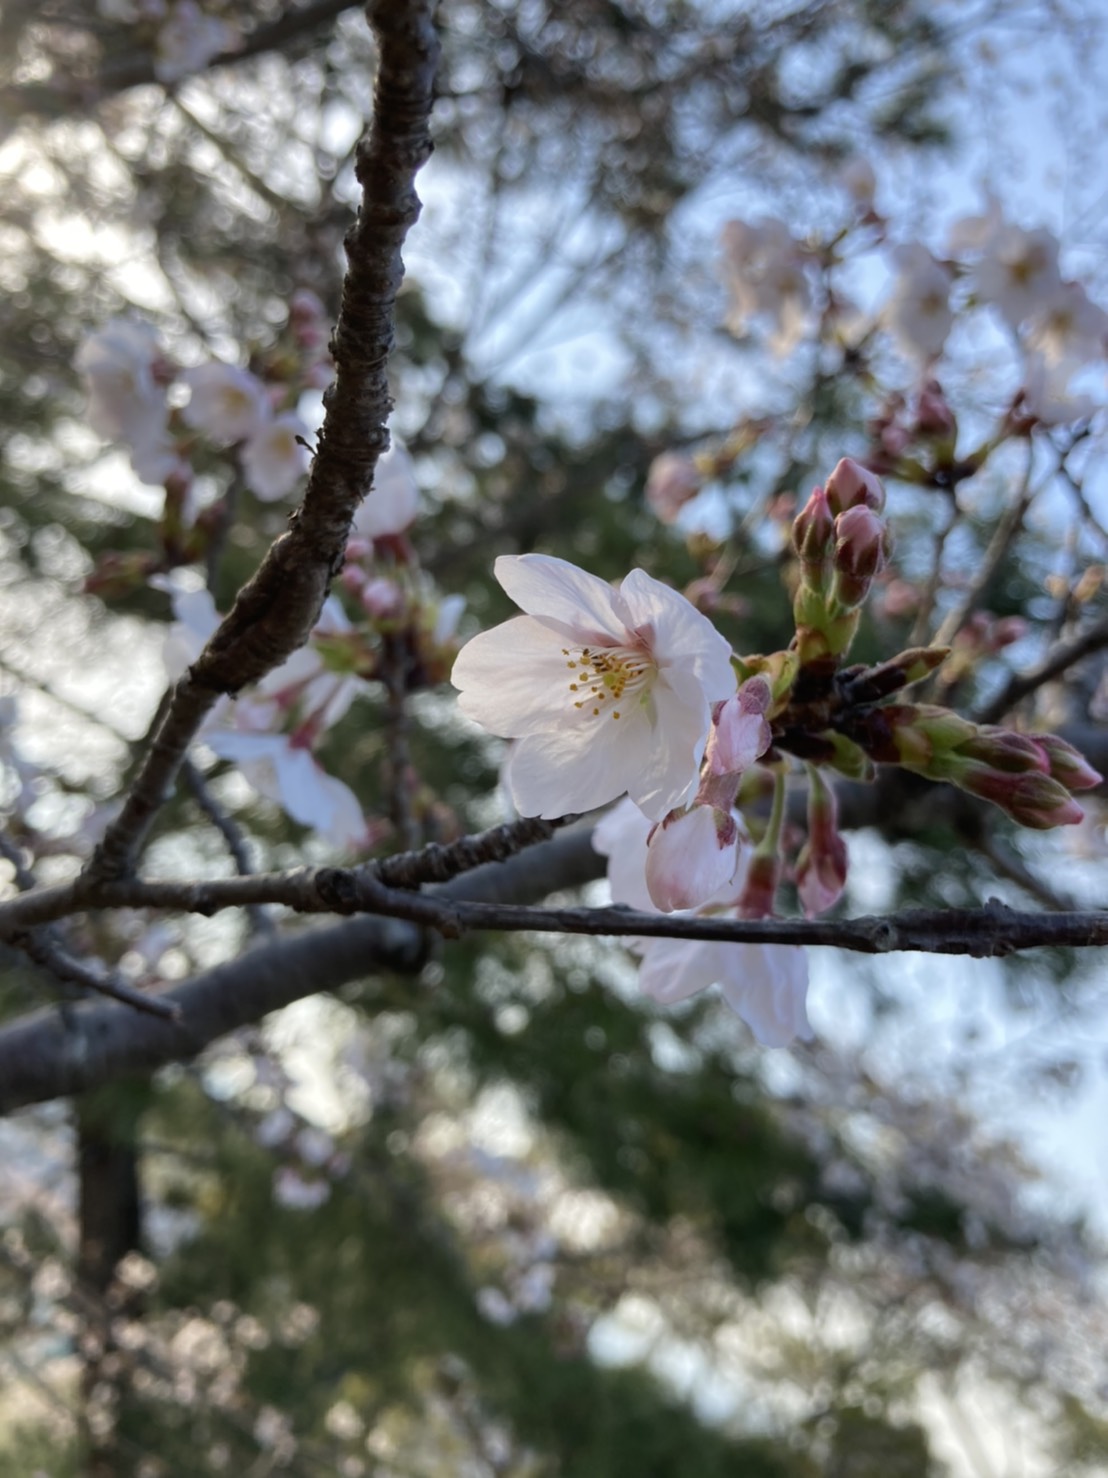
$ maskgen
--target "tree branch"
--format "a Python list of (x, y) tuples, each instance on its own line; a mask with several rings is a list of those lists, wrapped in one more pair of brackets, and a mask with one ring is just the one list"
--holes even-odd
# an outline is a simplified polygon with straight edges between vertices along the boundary
[(340, 566), (353, 514), (372, 483), (377, 460), (388, 444), (387, 419), (391, 408), (386, 363), (393, 344), (395, 299), (403, 278), (402, 245), (421, 208), (413, 180), (432, 150), (429, 128), (438, 46), (431, 20), (434, 0), (409, 0), (405, 5), (381, 0), (367, 9), (380, 48), (371, 127), (357, 150), (356, 173), (363, 190), (362, 208), (346, 240), (348, 265), (332, 347), (336, 377), (324, 398), (325, 415), (302, 506), (293, 514), (290, 529), (276, 540), (189, 672), (173, 689), (152, 745), (115, 822), (109, 827), (88, 868), (92, 879), (124, 878), (132, 869), (154, 817), (173, 784), (191, 740), (219, 695), (236, 693), (260, 679), (302, 645), (317, 619), (333, 575)]
[[(1013, 910), (994, 900), (984, 910), (912, 910), (889, 916), (838, 920), (773, 919), (743, 920), (638, 913), (624, 908), (537, 908), (524, 901), (582, 884), (602, 874), (604, 863), (592, 850), (588, 830), (569, 831), (506, 862), (486, 865), (429, 893), (390, 889), (365, 870), (303, 869), (283, 876), (291, 889), (319, 889), (333, 907), (373, 910), (377, 916), (339, 923), (275, 941), (152, 997), (178, 1009), (177, 1023), (155, 1021), (118, 1005), (70, 1007), (64, 1020), (51, 1009), (34, 1013), (0, 1032), (0, 1112), (101, 1084), (124, 1072), (146, 1071), (193, 1056), (211, 1041), (303, 996), (334, 988), (382, 969), (413, 973), (426, 958), (425, 927), (454, 937), (470, 929), (789, 944), (828, 945), (871, 954), (905, 951), (997, 957), (1044, 945), (1094, 946), (1108, 944), (1108, 912), (1031, 913)], [(259, 878), (224, 880), (224, 886), (257, 885)]]
[[(299, 999), (387, 970), (410, 974), (418, 971), (428, 956), (424, 932), (404, 921), (361, 917), (262, 944), (234, 960), (160, 992), (154, 997), (177, 1011), (177, 1022), (157, 1021), (120, 1005), (68, 1005), (64, 1016), (53, 1007), (37, 1011), (0, 1030), (0, 1113), (99, 1086), (125, 1074), (146, 1072), (194, 1056), (213, 1041)], [(565, 833), (506, 862), (483, 866), (443, 890), (490, 902), (541, 898), (553, 887), (578, 887), (603, 871), (603, 861), (592, 851), (588, 830)]]
[[(105, 100), (133, 87), (153, 84), (162, 85), (155, 73), (151, 49), (145, 50), (104, 66), (95, 77), (23, 83), (7, 87), (0, 91), (0, 105), (9, 116), (40, 114), (51, 118), (63, 116), (73, 117), (94, 111)], [(246, 59), (282, 48), (287, 43), (356, 7), (351, 0), (314, 0), (298, 8), (288, 7), (275, 21), (251, 31), (237, 48), (218, 54), (207, 63), (205, 70), (242, 63)]]
[(981, 723), (997, 723), (1018, 703), (1048, 682), (1061, 675), (1083, 658), (1108, 646), (1108, 618), (1103, 618), (1071, 641), (1058, 646), (1040, 666), (1025, 674), (1012, 674), (1002, 691), (974, 719)]

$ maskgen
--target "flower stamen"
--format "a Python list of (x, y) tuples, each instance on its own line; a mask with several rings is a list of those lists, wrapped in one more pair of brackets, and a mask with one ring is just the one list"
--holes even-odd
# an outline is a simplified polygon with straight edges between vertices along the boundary
[[(646, 703), (657, 672), (656, 665), (645, 651), (629, 647), (593, 648), (585, 647), (576, 652), (566, 648), (561, 649), (567, 659), (566, 666), (573, 674), (573, 680), (568, 684), (569, 692), (574, 695), (573, 706), (578, 709), (591, 707), (592, 717), (600, 717), (609, 698), (617, 702), (627, 694), (637, 696), (640, 703)], [(614, 708), (609, 713), (613, 720), (621, 719), (621, 710)]]

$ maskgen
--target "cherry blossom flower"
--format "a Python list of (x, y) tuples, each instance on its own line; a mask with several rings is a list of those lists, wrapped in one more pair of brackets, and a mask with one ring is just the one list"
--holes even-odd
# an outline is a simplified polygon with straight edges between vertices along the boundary
[(1065, 361), (1052, 366), (1042, 354), (1027, 353), (1024, 360), (1024, 373), (1019, 412), (1046, 425), (1065, 424), (1092, 415), (1098, 403), (1086, 392), (1070, 390), (1070, 382), (1075, 372), (1073, 364)]
[(862, 156), (856, 155), (845, 162), (837, 174), (838, 182), (861, 212), (867, 214), (874, 211), (877, 182), (875, 171), (871, 163)]
[(984, 249), (989, 242), (1005, 225), (1003, 209), (999, 201), (990, 191), (985, 190), (986, 206), (983, 214), (959, 218), (951, 226), (948, 237), (948, 246), (951, 253), (960, 254), (967, 251), (979, 251)]
[(328, 596), (307, 644), (296, 651), (282, 664), (264, 677), (250, 698), (239, 700), (238, 709), (246, 709), (243, 722), (235, 726), (251, 730), (268, 730), (279, 726), (284, 714), (293, 714), (298, 740), (302, 743), (336, 724), (345, 715), (356, 696), (367, 689), (367, 684), (351, 672), (337, 671), (328, 667), (318, 647), (311, 640), (317, 637), (344, 636), (351, 632), (352, 627), (337, 599)]
[(1076, 282), (1062, 283), (1045, 299), (1027, 324), (1023, 341), (1031, 351), (1040, 355), (1046, 366), (1053, 370), (1066, 366), (1074, 369), (1104, 357), (1108, 346), (1108, 314), (1090, 300), (1084, 288)]
[(726, 320), (727, 327), (738, 336), (744, 335), (750, 318), (767, 316), (775, 327), (770, 343), (776, 353), (785, 354), (800, 340), (805, 330), (811, 297), (804, 252), (783, 222), (769, 217), (757, 226), (734, 220), (724, 226), (722, 235), (724, 278), (732, 296), (732, 308)]
[(772, 730), (764, 716), (771, 703), (772, 696), (769, 684), (763, 677), (753, 677), (743, 684), (736, 695), (715, 708), (707, 747), (708, 769), (715, 776), (738, 776), (750, 768), (769, 747), (772, 740)]
[(413, 462), (405, 447), (394, 438), (390, 448), (378, 462), (371, 491), (359, 506), (354, 516), (353, 533), (368, 539), (377, 539), (403, 532), (415, 520), (419, 503), (419, 491)]
[(186, 487), (192, 482), (192, 469), (164, 428), (153, 427), (136, 436), (130, 452), (130, 460), (132, 468), (139, 480), (148, 485), (158, 487), (165, 486), (172, 478)]
[(204, 743), (219, 757), (236, 762), (249, 783), (262, 795), (280, 805), (292, 819), (318, 832), (335, 847), (345, 850), (360, 847), (368, 832), (362, 808), (353, 792), (344, 783), (326, 773), (307, 749), (293, 744), (287, 735), (216, 729), (204, 734)]
[(700, 492), (704, 484), (704, 479), (692, 458), (675, 452), (664, 452), (654, 459), (649, 470), (645, 490), (645, 500), (662, 523), (673, 523), (682, 507)]
[(1061, 285), (1059, 270), (1059, 244), (1056, 237), (1044, 227), (1029, 232), (1012, 224), (1002, 224), (985, 239), (983, 254), (972, 275), (974, 292), (980, 301), (995, 306), (1006, 321), (1014, 328), (1042, 307)]
[(269, 421), (271, 408), (265, 386), (258, 378), (245, 369), (219, 363), (211, 363), (184, 371), (180, 378), (190, 388), (191, 397), (182, 414), (187, 424), (203, 432), (219, 445), (231, 445), (254, 436)]
[(892, 255), (897, 268), (892, 294), (884, 309), (884, 317), (889, 330), (907, 354), (927, 360), (937, 357), (943, 349), (954, 318), (949, 302), (951, 279), (948, 270), (920, 243), (908, 243), (895, 248)]
[(162, 360), (157, 335), (148, 323), (116, 316), (82, 342), (75, 357), (75, 366), (83, 377), (89, 398), (88, 417), (90, 425), (101, 435), (113, 440), (148, 444), (164, 433), (168, 415), (164, 388), (155, 372)]
[[(805, 951), (799, 947), (640, 937), (626, 942), (642, 959), (639, 981), (641, 991), (662, 1005), (674, 1004), (713, 986), (718, 986), (727, 1005), (749, 1025), (757, 1040), (766, 1046), (785, 1046), (796, 1038), (807, 1039), (812, 1035), (806, 1012), (807, 962)], [(593, 832), (593, 847), (609, 858), (608, 873), (613, 902), (656, 913), (646, 889), (646, 846), (651, 824), (629, 800), (623, 800), (604, 817)], [(745, 870), (741, 859), (735, 875), (716, 897), (695, 911), (699, 916), (735, 916)]]
[(526, 613), (472, 639), (459, 653), (452, 674), (462, 712), (492, 732), (519, 741), (509, 759), (505, 779), (513, 802), (523, 815), (553, 817), (597, 808), (625, 792), (654, 820), (689, 800), (695, 791), (713, 703), (730, 697), (736, 685), (728, 644), (686, 599), (640, 570), (633, 570), (617, 588), (565, 561), (542, 555), (500, 556), (494, 569), (499, 583)]
[(264, 424), (245, 444), (242, 451), (242, 463), (248, 486), (256, 498), (265, 502), (277, 501), (291, 493), (308, 467), (309, 451), (300, 443), (311, 434), (305, 423), (293, 413), (285, 413)]
[(174, 683), (199, 656), (207, 642), (219, 626), (221, 619), (209, 590), (205, 587), (194, 588), (186, 584), (178, 571), (170, 575), (155, 575), (150, 578), (149, 585), (170, 595), (174, 619), (166, 633), (163, 644), (162, 657), (168, 680)]

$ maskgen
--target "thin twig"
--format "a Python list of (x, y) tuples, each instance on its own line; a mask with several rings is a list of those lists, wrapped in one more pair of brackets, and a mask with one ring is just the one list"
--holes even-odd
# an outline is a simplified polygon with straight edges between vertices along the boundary
[(947, 646), (958, 633), (995, 576), (1021, 526), (1028, 508), (1041, 488), (1031, 488), (1032, 446), (1029, 440), (1027, 447), (1027, 459), (1018, 495), (1010, 504), (995, 530), (977, 572), (959, 604), (944, 618), (932, 640), (932, 645)]
[(179, 1013), (172, 1003), (153, 995), (146, 994), (127, 985), (116, 977), (98, 972), (70, 954), (44, 930), (32, 930), (10, 935), (8, 942), (59, 980), (116, 1000), (136, 1010), (166, 1019), (175, 1020)]
[[(923, 644), (927, 638), (931, 618), (942, 575), (942, 561), (946, 543), (958, 520), (960, 512), (955, 491), (949, 489), (947, 517), (934, 536), (931, 568), (921, 596), (919, 608), (907, 643), (909, 647)], [(935, 644), (940, 644), (937, 638)]]
[(445, 845), (431, 843), (418, 851), (397, 854), (374, 864), (373, 870), (383, 883), (391, 887), (412, 888), (428, 882), (443, 883), (477, 867), (493, 862), (503, 862), (528, 847), (549, 839), (558, 830), (577, 818), (567, 817), (553, 822), (532, 817), (505, 824)]
[[(91, 111), (107, 98), (133, 87), (158, 83), (152, 49), (148, 46), (118, 61), (105, 65), (95, 78), (78, 79), (61, 72), (54, 75), (61, 80), (37, 81), (8, 86), (0, 91), (0, 106), (14, 114), (40, 113), (48, 117), (76, 116), (85, 111)], [(315, 0), (299, 7), (284, 7), (278, 18), (269, 24), (256, 27), (238, 46), (215, 56), (206, 63), (206, 70), (237, 64), (251, 57), (283, 48), (287, 42), (356, 7), (348, 0)]]
[[(187, 787), (202, 812), (223, 837), (228, 852), (240, 876), (251, 876), (255, 872), (245, 835), (233, 818), (219, 805), (199, 770), (189, 759), (183, 764), (181, 773)], [(261, 905), (251, 904), (246, 909), (252, 932), (272, 934), (276, 925), (268, 912)]]
[(1056, 912), (1072, 911), (1073, 904), (1050, 888), (1044, 881), (1031, 872), (1011, 850), (1001, 845), (996, 837), (985, 833), (975, 839), (975, 848), (986, 858), (996, 875), (1017, 885), (1046, 908)]
[[(114, 976), (96, 971), (69, 953), (55, 930), (46, 926), (14, 933), (6, 941), (61, 981), (112, 998), (137, 1009), (162, 1017), (175, 1018), (176, 1012), (172, 1004), (134, 990)], [(0, 834), (0, 854), (12, 865), (17, 886), (26, 896), (36, 888), (36, 878), (23, 862), (21, 849), (5, 835)]]
[(1002, 691), (975, 715), (975, 721), (981, 723), (997, 723), (1017, 704), (1048, 682), (1062, 674), (1085, 657), (1108, 646), (1108, 616), (1098, 621), (1079, 637), (1059, 646), (1036, 668), (1025, 674), (1012, 674)]
[(247, 877), (194, 881), (123, 879), (72, 892), (65, 887), (40, 890), (0, 905), (0, 927), (9, 939), (31, 924), (85, 907), (166, 909), (210, 915), (249, 903), (280, 903), (301, 913), (370, 914), (406, 920), (453, 939), (470, 930), (525, 931), (746, 943), (827, 945), (867, 954), (908, 951), (998, 957), (1045, 945), (1093, 946), (1108, 943), (1108, 912), (1094, 911), (1033, 914), (1017, 912), (994, 900), (981, 910), (914, 910), (891, 915), (842, 920), (776, 919), (743, 920), (723, 917), (644, 913), (620, 907), (555, 909), (499, 903), (492, 904), (391, 888), (382, 883), (371, 866), (351, 869), (308, 867)]

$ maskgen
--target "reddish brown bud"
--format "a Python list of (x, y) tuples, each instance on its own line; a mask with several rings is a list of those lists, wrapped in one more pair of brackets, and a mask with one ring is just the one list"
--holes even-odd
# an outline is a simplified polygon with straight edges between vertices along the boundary
[(879, 513), (885, 505), (885, 492), (880, 479), (873, 473), (851, 458), (842, 458), (827, 480), (825, 492), (832, 513), (837, 515), (855, 507), (864, 506)]
[(831, 551), (834, 539), (834, 520), (824, 490), (817, 486), (813, 491), (809, 500), (793, 524), (793, 543), (802, 562), (810, 568), (819, 568)]

